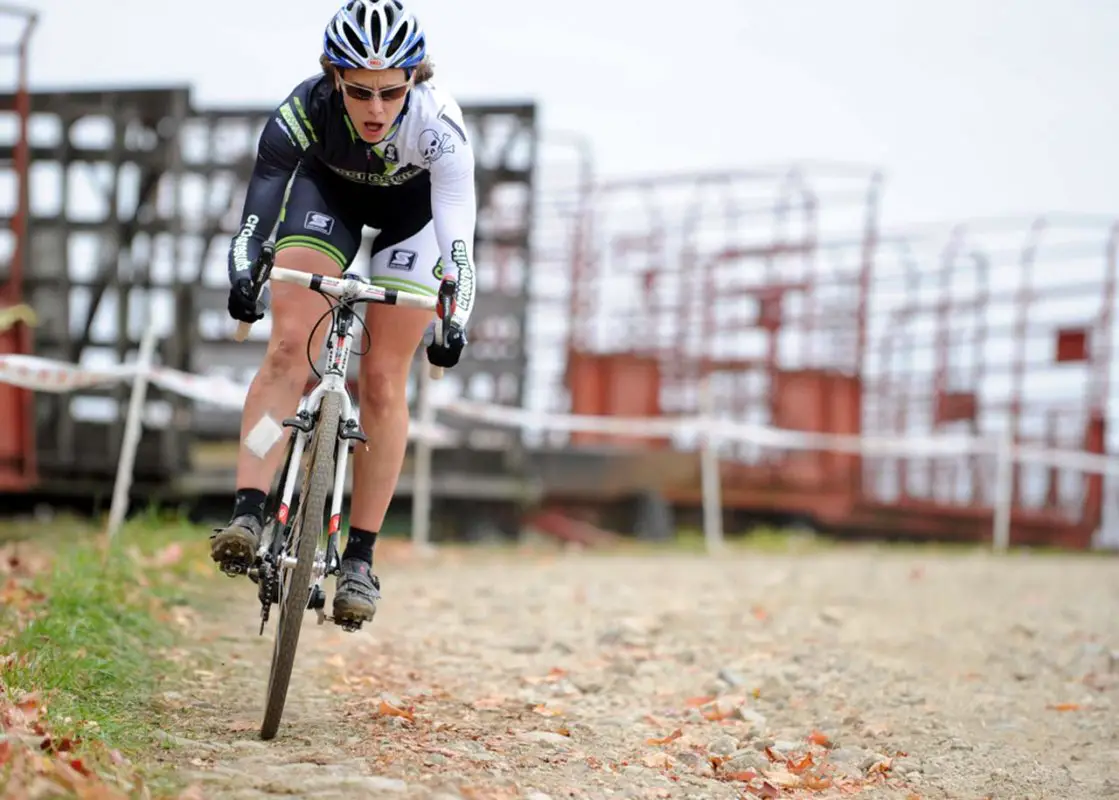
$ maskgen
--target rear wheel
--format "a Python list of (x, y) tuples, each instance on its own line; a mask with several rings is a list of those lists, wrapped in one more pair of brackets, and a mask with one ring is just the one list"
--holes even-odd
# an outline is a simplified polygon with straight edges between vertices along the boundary
[(292, 528), (293, 551), (298, 563), (291, 570), (281, 570), (279, 614), (266, 700), (266, 707), (260, 738), (267, 740), (275, 736), (282, 716), (300, 634), (309, 602), (315, 555), (322, 536), (327, 495), (333, 486), (335, 457), (341, 410), (341, 400), (336, 394), (330, 393), (324, 395), (310, 447), (310, 457), (305, 473), (296, 520)]

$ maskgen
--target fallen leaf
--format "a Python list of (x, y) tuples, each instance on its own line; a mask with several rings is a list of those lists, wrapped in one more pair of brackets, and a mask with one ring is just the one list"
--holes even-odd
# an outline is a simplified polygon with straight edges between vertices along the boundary
[(799, 786), (802, 780), (796, 775), (784, 770), (768, 770), (763, 773), (765, 778), (770, 782), (776, 786), (790, 788)]
[(1059, 703), (1057, 704), (1051, 704), (1047, 706), (1048, 709), (1060, 712), (1077, 711), (1081, 710), (1081, 705), (1077, 703)]
[(556, 717), (564, 716), (566, 712), (563, 709), (554, 707), (548, 707), (547, 704), (540, 704), (533, 707), (532, 711), (543, 716)]
[(40, 746), (41, 750), (57, 753), (71, 752), (80, 740), (75, 740), (68, 737), (64, 737), (56, 742), (49, 734), (43, 740)]
[(670, 743), (683, 736), (683, 731), (679, 727), (667, 736), (662, 738), (650, 738), (646, 740), (646, 744), (657, 746)]
[(791, 758), (787, 763), (787, 767), (789, 771), (795, 774), (801, 774), (805, 772), (809, 769), (814, 766), (814, 760), (811, 753), (807, 753), (799, 760), (794, 762)]
[(700, 696), (698, 697), (692, 697), (685, 700), (685, 706), (691, 708), (695, 708), (704, 706), (716, 699), (715, 696)]
[(732, 698), (721, 698), (699, 710), (705, 720), (718, 722), (733, 717), (742, 703), (742, 699)]
[(697, 752), (706, 750), (706, 746), (709, 740), (709, 734), (699, 730), (694, 729), (686, 732), (677, 740), (678, 746), (697, 750)]
[(813, 730), (807, 738), (810, 743), (822, 747), (830, 749), (833, 746), (829, 736), (818, 730)]
[(729, 781), (750, 783), (759, 777), (758, 773), (753, 770), (743, 770), (745, 771), (724, 772), (717, 773), (717, 778), (723, 781)]
[(892, 759), (887, 758), (873, 764), (867, 771), (867, 775), (876, 774), (884, 774), (892, 768)]
[(390, 704), (382, 699), (378, 707), (378, 714), (385, 716), (399, 717), (414, 723), (414, 713), (409, 709), (402, 709)]
[(18, 708), (28, 721), (37, 719), (41, 708), (40, 699), (38, 693), (33, 693), (24, 696), (20, 701), (14, 705)]

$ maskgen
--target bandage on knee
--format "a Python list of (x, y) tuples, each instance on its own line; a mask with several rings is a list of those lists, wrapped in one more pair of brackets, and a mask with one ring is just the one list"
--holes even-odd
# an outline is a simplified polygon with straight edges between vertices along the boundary
[(245, 438), (244, 443), (251, 453), (257, 457), (263, 459), (277, 442), (282, 438), (284, 428), (266, 413), (257, 424), (253, 427)]

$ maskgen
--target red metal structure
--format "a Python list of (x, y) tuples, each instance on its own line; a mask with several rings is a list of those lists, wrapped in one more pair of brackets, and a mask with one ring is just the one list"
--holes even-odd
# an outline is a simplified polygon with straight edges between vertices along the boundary
[[(29, 200), (28, 179), (30, 163), (28, 140), (28, 121), (31, 112), (27, 81), (28, 50), (31, 34), (38, 18), (34, 11), (0, 4), (0, 20), (15, 21), (20, 25), (15, 43), (0, 45), (0, 55), (15, 57), (16, 65), (16, 82), (13, 107), (0, 109), (3, 114), (16, 118), (16, 136), (10, 168), (15, 178), (15, 195), (7, 249), (10, 253), (6, 267), (0, 274), (0, 316), (4, 320), (0, 327), (0, 354), (26, 354), (31, 352), (31, 334), (26, 316), (17, 312), (23, 302), (23, 282), (28, 234)], [(0, 474), (0, 490), (21, 490), (33, 484), (36, 477), (34, 425), (34, 398), (31, 392), (0, 382)]]
[[(914, 437), (958, 432), (995, 437), (1009, 425), (1017, 442), (1105, 453), (1119, 222), (1109, 219), (1047, 217), (960, 225), (943, 236), (931, 231), (884, 237), (878, 229), (879, 176), (845, 168), (815, 168), (648, 180), (598, 187), (574, 251), (566, 379), (572, 413), (612, 415), (692, 414), (698, 410), (700, 382), (709, 380), (717, 413), (725, 418), (799, 431)], [(743, 445), (724, 452), (723, 497), (726, 507), (810, 516), (832, 529), (973, 538), (990, 536), (995, 471), (990, 456), (863, 457), (826, 451), (792, 451)], [(1087, 547), (1103, 515), (1103, 478), (1049, 467), (1026, 467), (1015, 470), (1012, 541)], [(698, 503), (700, 486), (694, 457), (672, 451), (669, 441), (633, 440), (623, 444), (645, 451), (665, 495), (679, 503)], [(589, 433), (572, 437), (574, 445), (620, 445), (622, 438)]]
[[(699, 380), (712, 375), (719, 394), (719, 408), (738, 420), (757, 421), (772, 391), (765, 383), (780, 367), (824, 367), (856, 375), (865, 338), (865, 282), (877, 237), (878, 175), (861, 169), (823, 166), (813, 170), (811, 187), (804, 168), (635, 181), (603, 187), (596, 192), (582, 235), (587, 246), (575, 249), (567, 372), (573, 407), (580, 413), (625, 414), (680, 414), (697, 410)], [(578, 442), (603, 441), (595, 434), (575, 438)]]

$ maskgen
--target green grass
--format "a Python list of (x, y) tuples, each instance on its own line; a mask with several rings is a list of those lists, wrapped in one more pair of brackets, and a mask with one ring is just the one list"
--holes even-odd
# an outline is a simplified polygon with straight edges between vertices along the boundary
[[(163, 681), (173, 680), (185, 667), (168, 659), (166, 650), (184, 634), (169, 619), (170, 607), (188, 601), (198, 583), (187, 579), (199, 569), (198, 554), (205, 550), (205, 531), (149, 514), (130, 521), (109, 546), (97, 527), (66, 519), (39, 524), (40, 535), (33, 544), (53, 551), (52, 568), (31, 578), (24, 589), (42, 598), (0, 608), (0, 655), (15, 655), (0, 667), (0, 678), (15, 696), (24, 691), (41, 693), (46, 707), (48, 726), (54, 735), (76, 737), (87, 743), (99, 742), (130, 757), (155, 744), (159, 721), (151, 700)], [(153, 566), (150, 560), (169, 546), (182, 547), (182, 555), (172, 564)], [(22, 617), (24, 628), (5, 637)]]
[(23, 630), (7, 643), (4, 649), (23, 657), (1, 672), (5, 683), (12, 688), (44, 692), (54, 729), (75, 734), (74, 726), (91, 720), (98, 725), (98, 736), (114, 747), (131, 750), (144, 730), (145, 709), (160, 674), (168, 668), (156, 653), (173, 642), (171, 630), (155, 617), (138, 586), (134, 569), (118, 556), (103, 564), (99, 555), (87, 547), (78, 547), (57, 562), (54, 571), (37, 587), (46, 594), (45, 604)]

